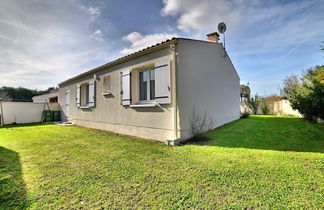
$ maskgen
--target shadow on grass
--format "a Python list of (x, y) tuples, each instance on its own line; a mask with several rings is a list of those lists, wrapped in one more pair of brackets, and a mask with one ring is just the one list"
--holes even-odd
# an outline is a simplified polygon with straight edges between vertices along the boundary
[(288, 151), (307, 152), (315, 152), (324, 153), (324, 125), (310, 122), (300, 118), (290, 117), (262, 116), (252, 116), (246, 119), (241, 119), (208, 132), (206, 135), (211, 140), (197, 143), (199, 145), (216, 146), (232, 148), (244, 148), (268, 150)]
[(0, 209), (24, 209), (28, 207), (27, 194), (26, 186), (22, 177), (21, 166), (20, 161), (19, 154), (11, 150), (4, 148), (0, 146)]
[(37, 126), (44, 125), (49, 125), (54, 123), (50, 122), (46, 122), (40, 123), (40, 122), (38, 123), (30, 123), (14, 124), (5, 125), (2, 127), (0, 127), (0, 129), (3, 128), (8, 128), (23, 127)]

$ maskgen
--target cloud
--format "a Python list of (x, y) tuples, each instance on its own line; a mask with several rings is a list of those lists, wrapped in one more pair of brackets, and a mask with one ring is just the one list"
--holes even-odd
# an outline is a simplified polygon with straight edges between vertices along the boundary
[(138, 32), (133, 32), (127, 35), (122, 38), (123, 40), (128, 42), (131, 44), (130, 47), (124, 48), (120, 53), (126, 55), (124, 54), (129, 54), (140, 50), (150, 46), (166, 40), (177, 36), (177, 34), (160, 33), (156, 34), (143, 35)]
[(94, 33), (91, 27), (93, 23), (91, 16), (100, 14), (95, 10), (89, 9), (89, 13), (84, 13), (80, 6), (73, 1), (39, 1), (36, 5), (23, 1), (4, 1), (0, 0), (1, 4), (0, 11), (0, 76), (0, 86), (22, 86), (43, 89), (57, 84), (62, 81), (78, 74), (93, 67), (93, 64), (108, 59), (107, 51), (109, 47), (107, 42), (101, 43), (105, 36), (99, 28)]
[(236, 26), (240, 21), (242, 15), (239, 8), (237, 8), (239, 5), (229, 1), (225, 0), (199, 0), (201, 1), (191, 0), (184, 1), (178, 0), (163, 0), (164, 6), (161, 12), (162, 16), (172, 16), (177, 18), (177, 25), (180, 30), (187, 32), (191, 30), (216, 30), (218, 22), (224, 21), (231, 25)]
[[(184, 1), (180, 0), (163, 0), (163, 7), (161, 11), (162, 17), (168, 17), (175, 21), (176, 27), (183, 32), (198, 39), (202, 39), (204, 35), (210, 32), (217, 31), (217, 26), (219, 22), (224, 21), (227, 25), (226, 37), (227, 49), (233, 61), (242, 80), (247, 81), (254, 81), (250, 84), (258, 91), (265, 89), (271, 90), (267, 92), (278, 92), (277, 83), (283, 78), (289, 74), (318, 63), (319, 59), (319, 46), (323, 38), (324, 17), (323, 13), (324, 9), (324, 5), (321, 0), (293, 1), (239, 0), (226, 1), (224, 0), (188, 0)], [(267, 75), (268, 82), (263, 82), (264, 75)], [(254, 87), (252, 83), (258, 83)], [(263, 81), (256, 82), (261, 79)]]
[(100, 30), (96, 30), (90, 37), (98, 41), (104, 41), (103, 34), (104, 33)]
[(94, 7), (90, 6), (88, 7), (84, 5), (81, 5), (81, 4), (77, 6), (87, 14), (90, 15), (91, 20), (94, 21), (100, 14), (101, 16), (101, 9), (103, 8), (99, 7)]

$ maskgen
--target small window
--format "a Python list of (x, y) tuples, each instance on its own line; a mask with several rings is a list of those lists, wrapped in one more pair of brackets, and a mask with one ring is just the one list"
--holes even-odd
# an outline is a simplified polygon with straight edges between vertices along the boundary
[(108, 76), (104, 78), (104, 91), (107, 92), (111, 92), (111, 78), (112, 77)]
[(81, 87), (81, 106), (88, 106), (89, 104), (89, 83), (85, 83), (87, 84), (82, 84)]
[(148, 69), (150, 70), (146, 70), (139, 72), (139, 97), (140, 101), (150, 101), (155, 99), (155, 79), (154, 70)]

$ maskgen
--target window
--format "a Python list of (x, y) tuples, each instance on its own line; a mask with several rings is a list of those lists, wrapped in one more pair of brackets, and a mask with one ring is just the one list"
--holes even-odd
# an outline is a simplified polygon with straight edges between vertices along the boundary
[(155, 70), (149, 69), (150, 70), (146, 70), (139, 72), (139, 97), (140, 101), (150, 101), (155, 99)]
[(126, 106), (130, 105), (130, 107), (150, 107), (150, 105), (167, 104), (171, 104), (170, 65), (170, 60), (166, 59), (164, 60), (160, 60), (154, 63), (151, 63), (140, 66), (138, 68), (128, 69), (123, 69), (120, 73), (120, 99), (121, 105)]
[(77, 97), (76, 99), (77, 103), (77, 107), (82, 108), (96, 107), (95, 106), (95, 81), (91, 81), (88, 83), (84, 83), (80, 85), (77, 85)]
[(104, 79), (103, 83), (104, 87), (104, 92), (106, 93), (110, 93), (111, 91), (111, 77), (110, 76), (106, 76)]
[(88, 83), (86, 84), (82, 84), (81, 87), (81, 106), (88, 106), (89, 104), (89, 85)]

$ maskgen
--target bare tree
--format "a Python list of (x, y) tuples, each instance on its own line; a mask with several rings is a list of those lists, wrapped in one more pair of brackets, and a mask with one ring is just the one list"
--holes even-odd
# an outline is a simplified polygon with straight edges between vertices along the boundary
[(289, 99), (294, 95), (295, 95), (297, 90), (298, 90), (301, 85), (301, 82), (299, 78), (295, 75), (293, 75), (286, 77), (283, 81), (283, 88), (281, 90), (281, 95), (288, 98)]
[(243, 102), (243, 99), (247, 100), (249, 99), (251, 94), (251, 90), (249, 86), (248, 86), (249, 84), (249, 83), (246, 85), (241, 84), (240, 87), (240, 94), (241, 102)]
[(215, 122), (212, 118), (208, 116), (206, 112), (201, 112), (194, 107), (193, 110), (192, 114), (190, 118), (190, 127), (192, 136), (197, 137), (201, 137), (202, 134), (207, 131), (213, 128), (214, 128)]

